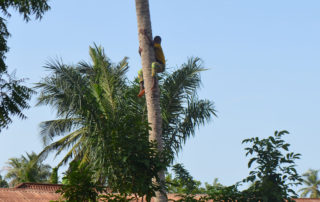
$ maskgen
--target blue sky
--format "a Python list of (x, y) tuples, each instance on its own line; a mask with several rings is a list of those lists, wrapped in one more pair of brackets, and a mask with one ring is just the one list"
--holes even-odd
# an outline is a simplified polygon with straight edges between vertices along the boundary
[[(210, 69), (202, 74), (203, 85), (199, 94), (201, 98), (206, 98), (214, 101), (218, 116), (206, 126), (199, 129), (195, 137), (189, 140), (177, 158), (177, 162), (182, 162), (195, 178), (204, 182), (212, 182), (217, 176), (222, 184), (230, 185), (248, 176), (247, 161), (241, 140), (256, 136), (265, 137), (272, 135), (275, 130), (287, 130), (291, 133), (286, 139), (291, 145), (291, 150), (302, 154), (301, 160), (297, 161), (299, 173), (303, 173), (309, 168), (320, 169), (320, 164), (317, 160), (320, 151), (319, 122), (320, 106), (319, 86), (320, 44), (320, 2), (316, 0), (302, 1), (298, 0), (268, 1), (244, 0), (203, 0), (199, 1), (183, 0), (150, 0), (153, 33), (162, 36), (164, 50), (168, 64), (168, 71), (178, 67), (190, 57), (195, 56), (202, 58), (205, 67)], [(10, 51), (7, 55), (7, 62), (10, 71), (17, 70), (17, 76), (29, 78), (27, 82), (30, 86), (48, 74), (43, 67), (50, 58), (62, 58), (65, 63), (74, 64), (82, 60), (89, 61), (88, 48), (94, 42), (104, 47), (107, 55), (116, 63), (128, 55), (130, 64), (129, 78), (133, 80), (141, 64), (138, 52), (138, 37), (134, 1), (130, 0), (114, 1), (90, 0), (55, 0), (50, 3), (52, 8), (41, 21), (23, 22), (21, 16), (14, 14), (8, 21), (8, 28), (12, 35), (9, 40)], [(9, 158), (16, 157), (31, 151), (40, 152), (43, 147), (40, 140), (38, 124), (42, 121), (55, 118), (55, 110), (48, 107), (34, 107), (36, 96), (33, 97), (31, 109), (24, 111), (29, 118), (23, 121), (16, 119), (9, 129), (0, 133), (0, 170)], [(55, 167), (56, 162), (50, 158), (46, 161)]]

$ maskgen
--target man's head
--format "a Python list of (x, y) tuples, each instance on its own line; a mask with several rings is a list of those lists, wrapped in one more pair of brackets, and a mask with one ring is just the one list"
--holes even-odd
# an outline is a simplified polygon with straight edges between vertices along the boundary
[(161, 43), (161, 37), (159, 36), (155, 36), (154, 39), (154, 43), (162, 44)]

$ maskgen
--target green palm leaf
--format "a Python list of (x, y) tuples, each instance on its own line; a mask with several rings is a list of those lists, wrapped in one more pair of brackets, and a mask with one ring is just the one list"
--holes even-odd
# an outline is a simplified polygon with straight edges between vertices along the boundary
[(311, 169), (302, 175), (304, 177), (303, 182), (308, 187), (305, 187), (299, 190), (299, 192), (303, 192), (301, 193), (301, 197), (307, 197), (309, 194), (310, 198), (320, 198), (320, 192), (319, 188), (320, 184), (320, 180), (318, 176), (318, 174), (319, 170), (315, 170)]

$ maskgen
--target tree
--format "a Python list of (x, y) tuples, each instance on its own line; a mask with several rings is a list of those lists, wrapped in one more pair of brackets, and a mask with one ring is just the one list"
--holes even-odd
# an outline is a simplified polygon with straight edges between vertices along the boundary
[[(16, 10), (22, 15), (23, 15), (24, 20), (28, 22), (29, 21), (31, 16), (35, 15), (36, 19), (41, 19), (44, 13), (50, 9), (49, 5), (47, 4), (48, 0), (2, 0), (0, 3), (0, 9), (5, 16), (5, 17), (9, 17), (11, 16), (10, 9)], [(9, 49), (7, 45), (7, 40), (10, 35), (9, 31), (7, 29), (6, 21), (4, 18), (0, 17), (0, 72), (4, 72), (7, 68), (4, 61), (5, 57), (5, 53), (8, 52)]]
[(53, 168), (52, 171), (50, 178), (50, 183), (54, 184), (58, 184), (58, 168)]
[(318, 174), (319, 170), (315, 170), (311, 169), (302, 175), (304, 177), (303, 182), (307, 187), (301, 189), (298, 191), (303, 193), (301, 193), (301, 197), (307, 197), (310, 193), (310, 198), (320, 198), (320, 189), (319, 191), (320, 179), (318, 178)]
[(71, 148), (58, 166), (62, 165), (70, 160), (80, 160), (80, 164), (90, 164), (95, 170), (96, 181), (102, 184), (107, 181), (108, 185), (116, 192), (125, 193), (135, 193), (141, 196), (147, 195), (147, 198), (151, 198), (158, 187), (150, 180), (157, 176), (158, 171), (166, 167), (160, 159), (161, 155), (156, 152), (154, 143), (148, 141), (148, 125), (144, 118), (141, 105), (136, 97), (136, 88), (129, 87), (125, 74), (128, 68), (126, 57), (117, 65), (113, 65), (104, 53), (103, 48), (95, 46), (89, 49), (93, 64), (81, 62), (75, 67), (56, 62), (49, 63), (47, 67), (53, 72), (36, 86), (42, 90), (39, 97), (39, 104), (49, 104), (57, 109), (59, 120), (44, 121), (41, 125), (44, 142), (50, 141), (52, 137), (68, 134), (61, 139), (46, 146), (40, 156), (45, 157), (48, 152), (56, 150), (58, 155), (62, 150)]
[(0, 177), (0, 188), (8, 188), (8, 184), (6, 180), (2, 178), (1, 174)]
[(99, 186), (94, 182), (93, 175), (94, 175), (92, 170), (91, 170), (90, 166), (86, 165), (80, 165), (80, 162), (76, 161), (72, 161), (74, 162), (71, 162), (68, 170), (63, 178), (63, 179), (66, 183), (62, 185), (62, 186), (57, 192), (62, 194), (64, 198), (68, 201), (74, 201), (93, 202), (97, 201), (98, 194), (103, 190), (103, 186)]
[(10, 180), (10, 186), (15, 186), (19, 184), (19, 183), (28, 182), (47, 182), (50, 176), (50, 172), (51, 168), (48, 164), (42, 164), (42, 162), (38, 160), (38, 156), (36, 153), (32, 152), (31, 154), (27, 153), (26, 152), (26, 156), (23, 155), (19, 158), (11, 158), (7, 163), (8, 166), (6, 167), (7, 171), (7, 173), (5, 177)]
[[(68, 149), (67, 154), (58, 166), (72, 159), (89, 161), (101, 170), (97, 172), (97, 177), (101, 181), (104, 175), (111, 187), (120, 192), (145, 193), (152, 195), (149, 191), (157, 189), (157, 185), (148, 181), (149, 177), (156, 175), (159, 168), (163, 169), (173, 160), (174, 154), (180, 150), (182, 145), (190, 136), (195, 134), (195, 129), (210, 120), (211, 116), (214, 115), (213, 103), (207, 100), (199, 100), (195, 94), (201, 82), (199, 74), (204, 70), (198, 58), (191, 59), (179, 69), (171, 74), (165, 74), (159, 83), (162, 93), (161, 101), (162, 109), (162, 115), (164, 119), (163, 126), (165, 133), (163, 137), (166, 152), (160, 153), (153, 149), (155, 147), (154, 142), (149, 142), (144, 100), (137, 98), (138, 83), (129, 83), (125, 76), (128, 66), (126, 58), (117, 65), (113, 65), (105, 55), (101, 47), (89, 48), (93, 64), (81, 62), (76, 66), (68, 66), (58, 61), (50, 62), (47, 66), (53, 73), (36, 85), (41, 91), (38, 104), (48, 104), (57, 109), (59, 119), (41, 123), (41, 132), (44, 142), (48, 144), (40, 155), (44, 157), (51, 151), (57, 151), (57, 156), (63, 150)], [(53, 137), (64, 135), (60, 140), (50, 143)], [(117, 176), (117, 180), (112, 181), (113, 176)]]
[(205, 185), (205, 193), (210, 194), (208, 193), (216, 192), (217, 190), (221, 190), (219, 189), (226, 187), (224, 186), (219, 182), (217, 181), (219, 181), (218, 178), (215, 178), (212, 184), (212, 185), (206, 182)]
[(17, 116), (22, 119), (25, 119), (26, 117), (22, 112), (23, 109), (27, 109), (31, 106), (26, 102), (31, 99), (31, 95), (35, 93), (32, 89), (22, 85), (19, 85), (25, 80), (23, 79), (18, 80), (14, 78), (14, 74), (10, 75), (5, 72), (0, 72), (0, 133), (3, 128), (7, 128), (12, 121), (12, 116)]
[[(148, 121), (150, 125), (149, 137), (150, 141), (156, 141), (160, 152), (163, 151), (162, 130), (162, 121), (160, 103), (160, 91), (158, 86), (155, 87), (154, 90), (151, 90), (152, 84), (151, 68), (151, 64), (155, 61), (154, 51), (152, 46), (150, 46), (147, 40), (143, 35), (139, 34), (139, 44), (143, 51), (142, 50), (141, 56), (143, 73), (144, 83), (146, 91), (146, 99), (147, 107)], [(140, 34), (140, 30), (145, 30), (148, 37), (152, 39), (152, 33), (150, 16), (149, 5), (149, 0), (135, 0), (137, 18), (138, 30)], [(167, 201), (167, 199), (164, 188), (156, 193), (156, 202)], [(159, 179), (161, 180), (160, 184), (165, 183), (165, 170), (161, 170), (158, 174)]]
[(175, 177), (173, 179), (171, 174), (167, 174), (166, 177), (166, 183), (168, 192), (171, 193), (188, 194), (186, 195), (192, 194), (196, 194), (200, 193), (200, 188), (201, 182), (199, 181), (194, 180), (192, 176), (189, 173), (184, 167), (182, 164), (175, 164), (172, 168), (173, 172), (175, 173)]
[[(30, 99), (33, 92), (31, 89), (20, 84), (25, 80), (23, 79), (16, 79), (13, 73), (10, 75), (7, 71), (7, 67), (5, 63), (5, 55), (9, 49), (7, 45), (7, 40), (10, 34), (7, 28), (6, 21), (4, 18), (0, 17), (0, 130), (7, 127), (12, 121), (11, 117), (16, 115), (20, 118), (26, 118), (22, 111), (24, 109), (30, 108), (27, 102)], [(41, 19), (44, 13), (50, 8), (47, 2), (49, 0), (2, 0), (0, 3), (0, 9), (5, 16), (6, 17), (11, 17), (10, 9), (17, 10), (23, 17), (25, 21), (29, 21), (31, 16), (35, 15), (37, 19)]]
[(205, 190), (204, 189), (200, 187), (202, 182), (194, 180), (190, 173), (186, 170), (182, 164), (176, 164), (172, 166), (172, 170), (174, 171), (175, 175), (176, 176), (172, 179), (171, 173), (166, 176), (166, 183), (168, 192), (171, 193), (177, 194), (177, 196), (181, 198), (177, 201), (187, 201), (189, 202), (194, 201), (198, 201), (196, 198), (196, 194), (200, 194), (205, 192)]
[(290, 144), (286, 143), (282, 138), (284, 134), (290, 134), (286, 131), (275, 131), (274, 136), (270, 136), (265, 139), (260, 139), (257, 137), (243, 140), (243, 143), (251, 143), (252, 145), (244, 149), (247, 151), (246, 156), (253, 155), (253, 157), (249, 160), (248, 165), (250, 169), (252, 165), (256, 165), (255, 169), (251, 171), (249, 175), (243, 182), (250, 182), (254, 184), (247, 190), (244, 192), (250, 192), (256, 200), (277, 202), (284, 201), (287, 199), (290, 201), (291, 196), (297, 197), (295, 191), (291, 189), (291, 186), (295, 186), (301, 184), (301, 178), (295, 168), (295, 161), (300, 159), (301, 154), (296, 154), (292, 152), (289, 152), (289, 148)]

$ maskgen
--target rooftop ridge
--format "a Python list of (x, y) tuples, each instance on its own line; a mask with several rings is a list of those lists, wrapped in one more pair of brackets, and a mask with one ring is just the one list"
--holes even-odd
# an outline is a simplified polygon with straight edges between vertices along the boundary
[(59, 189), (60, 189), (62, 185), (60, 184), (56, 184), (40, 183), (22, 183), (18, 185), (15, 187), (10, 189), (22, 190), (26, 189), (33, 190), (39, 190), (44, 191), (55, 192)]
[(33, 189), (25, 188), (27, 189), (7, 188), (0, 188), (0, 192), (18, 192), (16, 191), (21, 192), (36, 193), (47, 193), (56, 194), (60, 195), (61, 194), (54, 192), (56, 191), (46, 190), (37, 189)]

